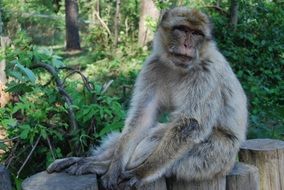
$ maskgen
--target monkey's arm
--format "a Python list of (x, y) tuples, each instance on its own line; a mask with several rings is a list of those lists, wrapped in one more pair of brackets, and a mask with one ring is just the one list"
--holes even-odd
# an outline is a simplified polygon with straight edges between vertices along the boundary
[(221, 96), (216, 81), (213, 79), (208, 79), (199, 80), (199, 83), (196, 87), (196, 89), (191, 89), (189, 102), (183, 103), (189, 107), (183, 107), (174, 113), (173, 114), (174, 120), (168, 124), (165, 134), (151, 155), (140, 165), (133, 168), (127, 168), (130, 170), (125, 172), (125, 178), (132, 178), (129, 183), (144, 182), (151, 181), (164, 174), (167, 169), (187, 152), (195, 145), (207, 138), (210, 134), (220, 112), (221, 100)]
[[(130, 109), (123, 129), (122, 134), (115, 148), (113, 158), (108, 171), (102, 178), (103, 183), (106, 188), (115, 189), (118, 182), (118, 178), (121, 173), (123, 166), (127, 163), (136, 147), (139, 142), (146, 136), (147, 132), (147, 128), (151, 127), (156, 121), (157, 116), (158, 112), (159, 102), (158, 98), (156, 94), (156, 87), (155, 80), (152, 78), (156, 76), (150, 73), (151, 69), (148, 68), (146, 63), (146, 67), (143, 68), (136, 82), (134, 92), (131, 103)], [(156, 60), (149, 60), (149, 64)]]

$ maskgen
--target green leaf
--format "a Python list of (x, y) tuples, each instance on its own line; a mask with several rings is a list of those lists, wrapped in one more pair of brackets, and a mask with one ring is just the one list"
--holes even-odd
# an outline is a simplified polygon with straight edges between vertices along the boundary
[(12, 82), (8, 84), (8, 88), (5, 90), (8, 92), (17, 93), (28, 92), (32, 91), (32, 85), (27, 83), (17, 83), (14, 81), (10, 81)]
[(119, 122), (115, 122), (109, 125), (108, 125), (102, 129), (99, 133), (100, 134), (95, 135), (98, 137), (101, 137), (107, 134), (107, 133), (111, 133), (110, 132), (118, 130), (122, 128), (123, 126), (123, 121), (117, 121)]
[(22, 129), (22, 130), (20, 134), (20, 138), (23, 139), (27, 139), (29, 133), (31, 129), (32, 128), (28, 125), (23, 125), (19, 127)]
[(35, 83), (36, 79), (36, 77), (32, 70), (28, 69), (30, 68), (25, 67), (19, 63), (18, 62), (15, 66), (20, 69), (21, 72), (22, 70), (22, 74), (23, 72), (32, 83)]
[(7, 149), (7, 145), (2, 141), (0, 141), (0, 149), (2, 150), (6, 150)]
[(47, 139), (47, 133), (45, 129), (41, 128), (40, 132), (41, 136), (45, 139)]
[(13, 118), (9, 118), (7, 119), (3, 119), (1, 122), (2, 125), (6, 127), (15, 127), (17, 123), (17, 120)]
[(53, 57), (52, 55), (52, 59), (51, 62), (54, 67), (57, 68), (64, 66), (64, 65), (61, 59), (63, 59), (61, 57), (54, 55)]

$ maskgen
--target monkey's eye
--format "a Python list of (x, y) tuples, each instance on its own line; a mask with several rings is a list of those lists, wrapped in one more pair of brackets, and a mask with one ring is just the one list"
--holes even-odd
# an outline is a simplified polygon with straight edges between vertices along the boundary
[(197, 35), (204, 36), (204, 35), (201, 31), (195, 30), (194, 29), (191, 33), (194, 35)]
[(174, 25), (173, 30), (178, 30), (184, 32), (188, 32), (189, 30), (189, 28), (185, 26), (181, 25), (177, 26), (175, 26)]

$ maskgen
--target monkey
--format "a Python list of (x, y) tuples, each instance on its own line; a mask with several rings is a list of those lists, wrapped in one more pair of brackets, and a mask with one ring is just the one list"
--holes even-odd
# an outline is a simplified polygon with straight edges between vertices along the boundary
[[(121, 133), (113, 133), (104, 140), (101, 146), (97, 148), (92, 156), (85, 158), (74, 157), (57, 160), (48, 167), (47, 171), (51, 172), (64, 170), (69, 173), (74, 174), (94, 173), (102, 175), (101, 179), (106, 189), (122, 189), (119, 185), (124, 183), (128, 186), (138, 187), (156, 180), (163, 176), (174, 176), (178, 179), (189, 180), (206, 180), (221, 175), (227, 175), (234, 163), (241, 144), (246, 138), (247, 122), (247, 100), (244, 90), (226, 59), (219, 51), (212, 35), (212, 26), (208, 16), (197, 9), (189, 9), (185, 7), (176, 7), (165, 12), (161, 18), (155, 35), (151, 54), (145, 62), (136, 80), (133, 94), (124, 127)], [(164, 113), (169, 113), (169, 121), (165, 123), (159, 123), (159, 117)]]

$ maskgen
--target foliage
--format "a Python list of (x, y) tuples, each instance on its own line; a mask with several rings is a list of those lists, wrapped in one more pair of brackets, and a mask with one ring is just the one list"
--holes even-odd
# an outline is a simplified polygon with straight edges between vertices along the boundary
[(284, 4), (274, 2), (258, 1), (241, 1), (239, 11), (239, 23), (235, 31), (228, 26), (227, 20), (211, 12), (212, 17), (215, 24), (215, 28), (214, 33), (221, 50), (231, 63), (245, 90), (248, 96), (249, 100), (250, 119), (249, 138), (259, 138), (261, 137), (280, 138), (284, 139), (284, 98), (283, 100), (284, 85), (283, 80), (284, 76), (283, 72), (284, 60), (284, 48), (283, 44), (284, 38), (283, 28), (284, 22), (282, 18), (284, 17)]
[[(35, 167), (25, 169), (22, 176), (44, 169), (55, 157), (58, 158), (68, 155), (79, 155), (88, 150), (90, 144), (96, 143), (96, 140), (112, 130), (118, 130), (122, 127), (125, 113), (117, 97), (107, 95), (105, 87), (100, 83), (92, 81), (87, 81), (86, 77), (82, 82), (75, 76), (71, 77), (64, 66), (61, 57), (55, 55), (48, 49), (35, 47), (30, 44), (30, 40), (21, 32), (15, 40), (13, 45), (6, 51), (6, 58), (9, 63), (7, 66), (7, 73), (11, 80), (7, 85), (7, 91), (13, 94), (13, 101), (0, 111), (0, 125), (6, 129), (10, 139), (17, 137), (14, 143), (18, 145), (11, 152), (16, 155), (11, 166), (12, 170), (18, 171), (19, 167), (26, 158), (29, 158), (29, 163)], [(73, 102), (72, 107), (75, 113), (78, 127), (73, 130), (70, 126), (70, 113), (68, 113), (68, 105), (60, 93), (60, 90), (54, 81), (52, 76), (43, 69), (35, 69), (32, 67), (41, 62), (49, 65), (57, 70), (67, 93), (72, 97)], [(31, 146), (37, 146), (30, 158), (28, 156)], [(7, 150), (8, 147), (2, 143), (1, 149)], [(40, 138), (39, 142), (36, 141)]]

